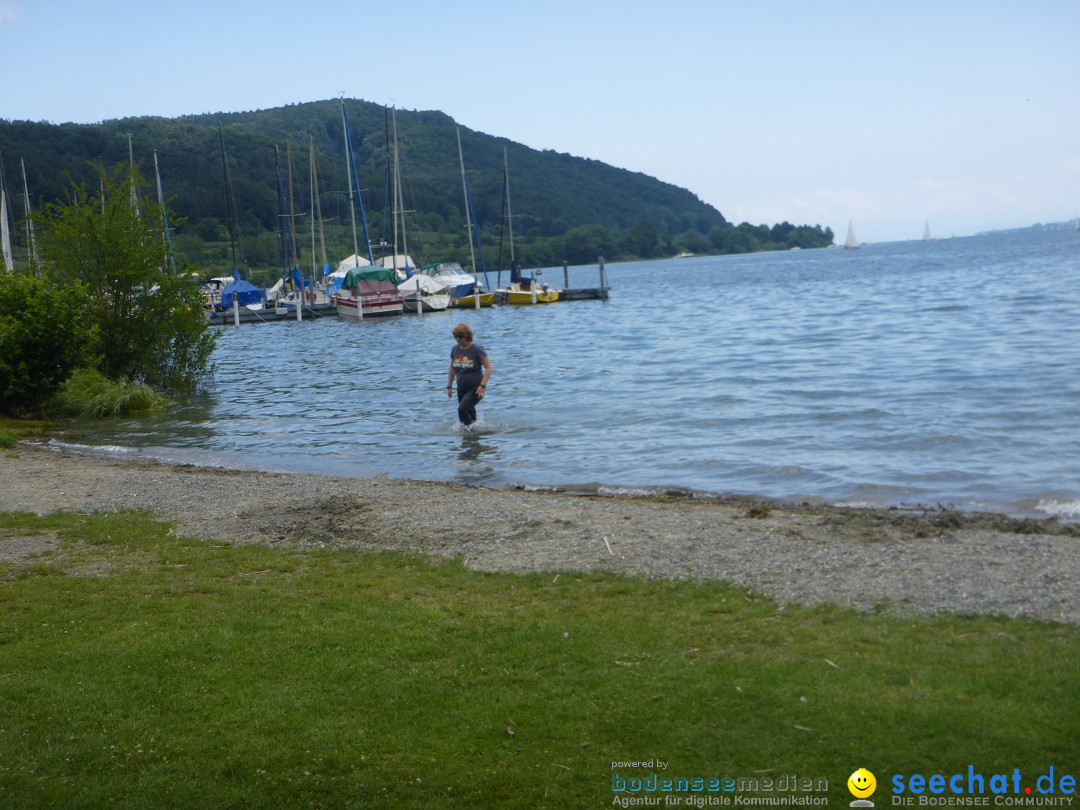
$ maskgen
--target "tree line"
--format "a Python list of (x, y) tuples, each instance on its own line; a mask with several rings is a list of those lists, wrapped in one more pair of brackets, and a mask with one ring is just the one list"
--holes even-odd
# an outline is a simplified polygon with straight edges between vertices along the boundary
[[(525, 264), (535, 266), (588, 263), (602, 255), (608, 260), (663, 257), (679, 252), (726, 253), (831, 245), (832, 231), (815, 226), (733, 224), (686, 189), (596, 161), (528, 147), (462, 127), (442, 112), (397, 110), (394, 114), (410, 252), (419, 263), (450, 260), (469, 264), (469, 247), (457, 146), (459, 133), (486, 267), (496, 270), (503, 242), (502, 266), (509, 266), (503, 200), (503, 150), (510, 165), (515, 250)], [(309, 138), (316, 155), (319, 195), (331, 264), (352, 253), (341, 101), (323, 101), (254, 112), (210, 114), (172, 119), (138, 117), (90, 125), (0, 122), (0, 156), (7, 163), (12, 155), (24, 158), (33, 207), (62, 198), (70, 181), (92, 186), (101, 167), (128, 161), (130, 141), (137, 164), (146, 172), (156, 151), (169, 204), (187, 221), (174, 232), (178, 257), (201, 266), (207, 275), (221, 275), (231, 270), (231, 218), (226, 201), (219, 131), (229, 165), (244, 275), (268, 278), (280, 273), (282, 261), (279, 232), (284, 212), (277, 177), (292, 178), (294, 225), (302, 263), (322, 264), (306, 237), (313, 214), (308, 167)], [(372, 242), (389, 237), (388, 158), (392, 141), (390, 111), (369, 102), (345, 100), (358, 176)], [(292, 158), (292, 172), (275, 160), (275, 146)]]

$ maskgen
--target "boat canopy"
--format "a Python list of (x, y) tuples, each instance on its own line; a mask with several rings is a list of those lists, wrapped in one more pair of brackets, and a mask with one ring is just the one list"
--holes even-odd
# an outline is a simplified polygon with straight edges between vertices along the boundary
[(223, 289), (221, 296), (222, 307), (227, 309), (232, 307), (234, 295), (240, 306), (259, 303), (263, 300), (263, 293), (261, 289), (244, 280), (234, 280)]
[(449, 290), (446, 284), (442, 283), (427, 275), (414, 275), (405, 281), (398, 284), (398, 289), (404, 293), (413, 293), (419, 288), (422, 293), (427, 294), (448, 294)]
[[(346, 272), (352, 268), (370, 266), (371, 262), (367, 259), (359, 256), (356, 253), (339, 262), (337, 269), (340, 272)], [(328, 268), (324, 267), (324, 272), (329, 272)]]
[(421, 272), (433, 276), (438, 275), (461, 274), (466, 274), (461, 264), (457, 262), (439, 262), (425, 265), (421, 268)]
[[(221, 298), (221, 304), (223, 308), (232, 308), (234, 296), (239, 306), (261, 303), (263, 299), (263, 291), (259, 288), (241, 278), (238, 267), (232, 270), (232, 281), (222, 289)], [(218, 281), (223, 279), (213, 279)]]
[(355, 267), (347, 272), (341, 285), (347, 288), (354, 287), (362, 281), (382, 281), (387, 282), (396, 286), (396, 279), (392, 271), (379, 267), (370, 266), (366, 267)]
[(416, 265), (411, 256), (404, 254), (396, 254), (396, 253), (379, 258), (376, 263), (381, 266), (403, 271), (408, 270), (415, 269)]

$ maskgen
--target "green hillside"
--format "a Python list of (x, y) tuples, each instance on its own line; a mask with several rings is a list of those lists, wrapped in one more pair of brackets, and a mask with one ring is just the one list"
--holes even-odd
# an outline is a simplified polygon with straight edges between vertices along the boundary
[[(0, 143), (6, 187), (15, 217), (24, 213), (19, 158), (24, 159), (33, 208), (63, 195), (72, 179), (95, 187), (97, 168), (128, 161), (130, 136), (135, 158), (148, 178), (153, 179), (153, 151), (157, 152), (165, 193), (181, 223), (174, 240), (181, 258), (200, 264), (210, 274), (231, 266), (219, 131), (225, 142), (240, 228), (242, 258), (255, 276), (270, 277), (280, 270), (278, 170), (287, 184), (290, 153), (295, 221), (302, 266), (311, 264), (309, 137), (316, 153), (320, 202), (331, 264), (353, 252), (340, 101), (330, 100), (252, 112), (208, 114), (171, 119), (137, 117), (87, 125), (0, 121)], [(666, 256), (680, 250), (709, 253), (822, 246), (832, 241), (831, 231), (817, 227), (730, 225), (721, 213), (686, 190), (641, 174), (553, 151), (542, 151), (461, 127), (462, 150), (490, 270), (498, 260), (503, 207), (503, 149), (509, 160), (516, 249), (526, 265), (594, 262), (600, 254), (609, 260)], [(397, 110), (395, 114), (410, 253), (420, 262), (454, 259), (468, 263), (463, 197), (454, 121), (442, 112)], [(383, 233), (386, 204), (389, 115), (382, 106), (358, 100), (345, 100), (371, 240), (379, 243)], [(275, 164), (275, 146), (280, 148), (280, 169)]]

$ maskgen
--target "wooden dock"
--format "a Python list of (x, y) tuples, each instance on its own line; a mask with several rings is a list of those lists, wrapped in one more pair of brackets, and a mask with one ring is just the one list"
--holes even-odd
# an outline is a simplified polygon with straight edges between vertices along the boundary
[[(296, 320), (295, 308), (289, 308), (253, 310), (246, 307), (240, 307), (238, 314), (238, 319), (240, 324), (253, 323), (272, 322), (286, 320)], [(302, 320), (308, 320), (336, 315), (336, 308), (332, 303), (327, 304), (303, 304), (301, 314)], [(212, 325), (229, 326), (235, 325), (237, 321), (237, 314), (232, 310), (206, 310), (207, 318)]]
[(609, 290), (605, 287), (598, 288), (588, 288), (564, 289), (559, 292), (559, 301), (565, 301), (596, 300), (607, 300), (609, 296)]
[(595, 288), (570, 288), (568, 265), (565, 261), (563, 265), (564, 275), (564, 287), (559, 294), (559, 301), (604, 300), (609, 300), (609, 288), (607, 283), (604, 259), (599, 257), (599, 270), (600, 286)]

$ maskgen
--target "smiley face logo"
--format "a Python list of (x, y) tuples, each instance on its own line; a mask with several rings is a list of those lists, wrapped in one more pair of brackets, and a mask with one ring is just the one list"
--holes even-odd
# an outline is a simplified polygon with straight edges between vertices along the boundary
[(860, 768), (852, 773), (847, 782), (847, 786), (852, 795), (859, 799), (863, 799), (873, 794), (876, 788), (876, 778), (870, 771), (864, 768)]

